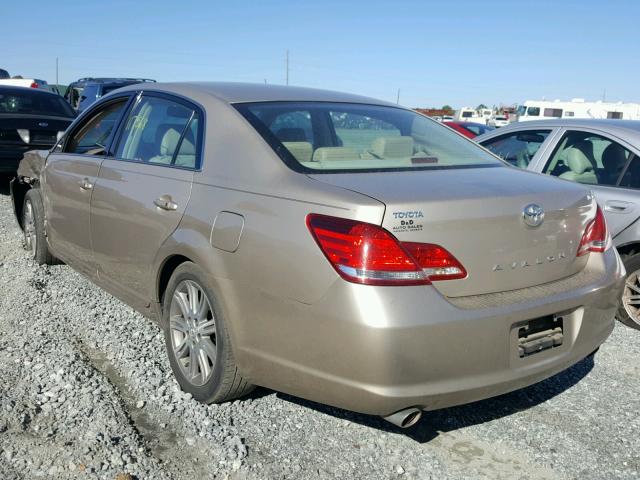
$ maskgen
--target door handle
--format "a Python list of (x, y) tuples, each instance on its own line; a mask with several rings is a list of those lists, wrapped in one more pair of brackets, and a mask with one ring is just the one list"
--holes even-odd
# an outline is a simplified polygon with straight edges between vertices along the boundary
[(614, 200), (610, 200), (605, 202), (604, 210), (608, 212), (619, 213), (627, 213), (631, 210), (634, 205), (634, 203), (623, 201)]
[(91, 183), (89, 179), (85, 177), (85, 178), (80, 181), (79, 182), (80, 188), (83, 190), (91, 190), (93, 187), (93, 183)]
[(169, 211), (173, 211), (177, 210), (178, 205), (172, 201), (171, 196), (167, 195), (163, 195), (153, 201), (154, 205), (161, 209)]

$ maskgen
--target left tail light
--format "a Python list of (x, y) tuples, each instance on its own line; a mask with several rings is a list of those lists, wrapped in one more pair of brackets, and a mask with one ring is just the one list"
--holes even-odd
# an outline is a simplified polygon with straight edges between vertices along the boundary
[(596, 216), (587, 226), (584, 233), (578, 248), (577, 256), (581, 256), (591, 252), (603, 252), (610, 246), (609, 235), (605, 218), (602, 211), (598, 205), (596, 212)]
[(391, 233), (377, 225), (341, 218), (310, 213), (307, 217), (307, 226), (321, 249), (331, 264), (342, 278), (353, 283), (394, 286), (405, 285), (427, 285), (434, 281), (467, 277), (466, 271), (454, 256), (444, 248), (434, 244), (399, 242)]

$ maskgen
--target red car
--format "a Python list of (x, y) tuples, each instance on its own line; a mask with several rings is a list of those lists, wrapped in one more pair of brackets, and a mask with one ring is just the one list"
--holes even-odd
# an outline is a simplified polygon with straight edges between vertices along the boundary
[(494, 127), (490, 127), (486, 125), (477, 123), (470, 122), (452, 121), (441, 122), (444, 124), (460, 133), (469, 138), (475, 138), (475, 137), (490, 131), (494, 130)]

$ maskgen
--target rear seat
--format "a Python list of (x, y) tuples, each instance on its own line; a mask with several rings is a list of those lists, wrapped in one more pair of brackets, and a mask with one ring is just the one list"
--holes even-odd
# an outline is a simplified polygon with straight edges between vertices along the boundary
[(396, 136), (394, 137), (379, 137), (374, 140), (372, 144), (371, 151), (372, 154), (379, 158), (384, 159), (409, 158), (414, 154), (414, 142), (412, 136)]
[(311, 160), (320, 162), (327, 161), (356, 160), (360, 158), (359, 154), (355, 149), (347, 147), (321, 147), (316, 149)]
[[(164, 133), (160, 146), (160, 154), (150, 159), (148, 163), (170, 164), (181, 136), (179, 132), (171, 128)], [(186, 167), (195, 168), (196, 153), (194, 143), (185, 137), (182, 141), (179, 153), (176, 157), (174, 165)]]
[(313, 148), (310, 142), (295, 141), (297, 142), (282, 142), (282, 143), (298, 162), (307, 162), (311, 161), (313, 153)]

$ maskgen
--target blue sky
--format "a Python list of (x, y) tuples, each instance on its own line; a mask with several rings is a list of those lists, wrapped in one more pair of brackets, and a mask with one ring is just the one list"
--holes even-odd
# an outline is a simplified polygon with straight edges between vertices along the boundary
[(60, 84), (85, 76), (140, 76), (164, 81), (209, 80), (285, 83), (285, 50), (290, 51), (290, 84), (347, 91), (394, 101), (400, 88), (400, 103), (409, 106), (475, 105), (521, 102), (527, 99), (601, 99), (606, 89), (606, 100), (640, 101), (640, 33), (638, 29), (639, 0), (486, 1), (358, 1), (213, 1), (32, 0), (25, 2), (6, 1), (2, 7), (2, 41), (0, 49), (0, 66), (11, 73), (55, 82), (55, 57), (59, 57)]

